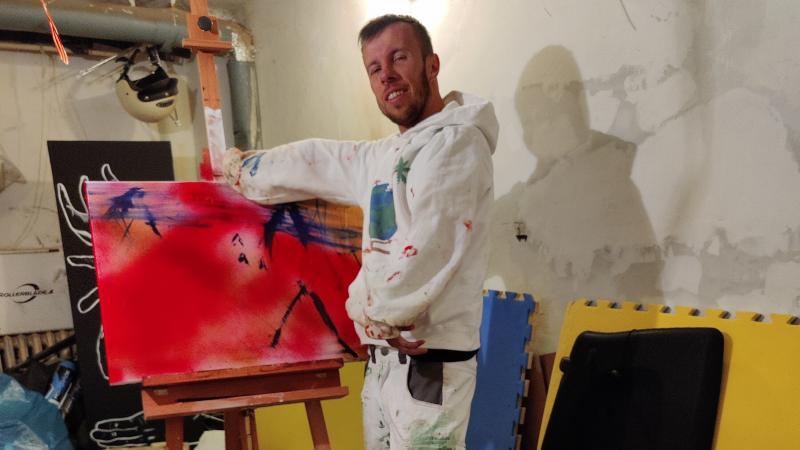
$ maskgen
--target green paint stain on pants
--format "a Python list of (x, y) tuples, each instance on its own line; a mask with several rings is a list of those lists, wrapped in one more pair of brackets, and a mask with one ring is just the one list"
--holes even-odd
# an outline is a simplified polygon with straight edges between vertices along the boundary
[(435, 423), (428, 427), (424, 428), (417, 428), (411, 432), (409, 440), (409, 449), (414, 450), (454, 450), (458, 447), (451, 430), (443, 434), (442, 431), (447, 423), (446, 417), (442, 416)]

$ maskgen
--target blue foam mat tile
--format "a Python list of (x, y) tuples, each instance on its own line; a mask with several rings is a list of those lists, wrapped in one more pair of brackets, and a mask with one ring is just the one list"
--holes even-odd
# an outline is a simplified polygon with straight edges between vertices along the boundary
[(488, 291), (484, 297), (484, 308), (481, 329), (481, 348), (478, 359), (478, 371), (475, 396), (473, 400), (470, 421), (467, 434), (467, 448), (479, 450), (514, 449), (516, 445), (516, 430), (520, 415), (520, 400), (524, 395), (524, 374), (528, 361), (528, 355), (525, 348), (533, 333), (528, 319), (535, 307), (534, 298), (529, 294), (518, 295), (514, 292), (501, 293), (497, 291)]

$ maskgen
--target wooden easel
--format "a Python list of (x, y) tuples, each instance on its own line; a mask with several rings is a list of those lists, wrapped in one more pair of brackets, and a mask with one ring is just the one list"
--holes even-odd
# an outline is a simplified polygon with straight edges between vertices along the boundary
[(225, 441), (227, 450), (258, 449), (258, 442), (251, 410), (258, 407), (304, 402), (315, 450), (329, 450), (330, 446), (320, 400), (345, 397), (348, 393), (348, 388), (340, 383), (339, 370), (343, 365), (342, 359), (208, 371), (185, 374), (159, 375), (145, 378), (142, 385), (142, 400), (145, 419), (166, 419), (166, 441), (168, 450), (183, 450), (183, 417), (203, 413), (223, 412), (225, 421)]

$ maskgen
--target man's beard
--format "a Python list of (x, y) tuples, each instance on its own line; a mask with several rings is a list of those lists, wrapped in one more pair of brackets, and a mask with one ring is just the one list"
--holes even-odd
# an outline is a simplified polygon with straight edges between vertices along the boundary
[(424, 66), (420, 76), (421, 81), (419, 84), (421, 88), (420, 96), (413, 100), (419, 100), (411, 103), (406, 113), (401, 116), (389, 113), (388, 111), (381, 108), (382, 112), (387, 118), (400, 127), (411, 128), (421, 121), (421, 117), (424, 111), (428, 99), (430, 95), (430, 85), (425, 74), (425, 70)]

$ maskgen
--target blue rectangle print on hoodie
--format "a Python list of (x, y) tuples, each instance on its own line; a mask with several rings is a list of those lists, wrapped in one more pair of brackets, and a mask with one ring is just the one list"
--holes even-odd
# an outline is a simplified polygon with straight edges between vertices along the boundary
[(390, 188), (390, 184), (387, 183), (374, 186), (371, 193), (370, 210), (370, 221), (369, 230), (370, 238), (383, 241), (387, 241), (394, 235), (397, 230), (397, 226), (395, 218), (395, 214), (393, 192)]

